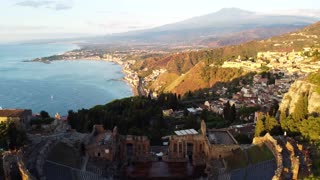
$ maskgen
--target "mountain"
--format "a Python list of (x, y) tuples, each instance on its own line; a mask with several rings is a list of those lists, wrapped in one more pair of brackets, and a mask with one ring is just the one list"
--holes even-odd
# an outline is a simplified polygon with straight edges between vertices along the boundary
[[(139, 43), (160, 43), (177, 44), (200, 45), (210, 45), (211, 41), (223, 40), (225, 42), (220, 45), (218, 42), (218, 47), (227, 45), (243, 43), (251, 40), (267, 38), (276, 35), (278, 35), (298, 29), (313, 23), (320, 19), (317, 17), (301, 16), (283, 15), (260, 14), (255, 12), (247, 11), (235, 8), (224, 8), (219, 11), (209, 14), (189, 19), (179, 22), (145, 30), (142, 30), (125, 33), (116, 34), (112, 36), (106, 36), (102, 39), (98, 40), (101, 43), (105, 42), (116, 43), (122, 42)], [(252, 34), (252, 36), (248, 36), (244, 39), (240, 39), (239, 41), (231, 40), (237, 33)], [(256, 33), (262, 30), (265, 33)], [(96, 38), (94, 42), (98, 42)]]
[(319, 33), (320, 35), (320, 21), (295, 32), (293, 32), (263, 40), (252, 41), (239, 45), (235, 45), (212, 49), (191, 51), (161, 55), (149, 56), (137, 62), (133, 68), (139, 72), (143, 76), (148, 76), (153, 70), (160, 69), (165, 69), (168, 71), (162, 74), (148, 85), (152, 90), (170, 92), (175, 92), (179, 94), (184, 94), (190, 90), (193, 91), (198, 89), (212, 87), (217, 82), (228, 82), (244, 74), (244, 72), (233, 69), (226, 70), (223, 68), (219, 67), (223, 62), (232, 59), (236, 59), (239, 55), (242, 57), (256, 57), (258, 52), (274, 51), (283, 52), (299, 51), (306, 47), (311, 47), (320, 48)]

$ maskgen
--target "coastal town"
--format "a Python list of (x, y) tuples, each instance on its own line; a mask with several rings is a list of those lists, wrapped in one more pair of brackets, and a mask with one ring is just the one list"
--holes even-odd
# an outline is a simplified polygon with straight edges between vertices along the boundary
[[(14, 153), (3, 153), (3, 159), (4, 175), (9, 178), (15, 171), (26, 177), (35, 176), (40, 179), (70, 179), (73, 174), (80, 178), (93, 179), (142, 178), (141, 174), (149, 174), (148, 178), (165, 177), (188, 178), (220, 178), (224, 179), (263, 176), (267, 179), (285, 177), (289, 179), (296, 179), (303, 174), (307, 175), (311, 173), (311, 161), (306, 148), (293, 139), (284, 135), (274, 137), (267, 133), (264, 137), (255, 137), (256, 124), (260, 115), (266, 117), (277, 108), (293, 83), (298, 79), (304, 79), (309, 73), (316, 72), (320, 67), (319, 61), (313, 61), (311, 55), (317, 53), (319, 49), (305, 48), (300, 52), (283, 53), (279, 52), (261, 52), (257, 53), (257, 59), (242, 60), (240, 55), (237, 59), (224, 62), (221, 68), (238, 68), (254, 74), (246, 80), (240, 81), (235, 88), (239, 90), (235, 92), (230, 91), (231, 87), (220, 87), (206, 90), (202, 99), (187, 100), (183, 109), (175, 108), (161, 110), (164, 119), (171, 119), (170, 125), (172, 130), (168, 136), (162, 137), (162, 143), (154, 146), (148, 136), (141, 136), (119, 133), (116, 126), (111, 130), (106, 129), (100, 124), (95, 124), (91, 133), (79, 133), (71, 128), (68, 117), (56, 114), (54, 118), (43, 123), (37, 124), (36, 118), (50, 118), (39, 115), (33, 115), (30, 110), (0, 110), (1, 121), (12, 119), (21, 127), (28, 130), (28, 138), (30, 142), (27, 148)], [(137, 61), (115, 53), (100, 54), (92, 51), (84, 50), (76, 50), (64, 54), (57, 60), (73, 60), (77, 59), (94, 60), (101, 60), (116, 63), (122, 66), (125, 75), (124, 79), (135, 89), (135, 95), (147, 96), (153, 99), (158, 99), (160, 93), (147, 88), (149, 83), (155, 81), (161, 74), (166, 73), (168, 69), (154, 69), (148, 76), (140, 77), (138, 72), (131, 69)], [(217, 116), (225, 118), (226, 106), (234, 107), (234, 111), (238, 114), (240, 121), (223, 128), (209, 128), (213, 122), (201, 120), (200, 130), (196, 129), (186, 129), (187, 125), (180, 119), (186, 119), (191, 116), (199, 117), (205, 112), (210, 112)], [(78, 152), (70, 158), (79, 162), (77, 163), (66, 162), (57, 158), (58, 146), (66, 152)], [(253, 141), (251, 145), (243, 142), (239, 137), (244, 136)], [(239, 160), (252, 164), (248, 167), (242, 164), (233, 166)], [(240, 114), (244, 108), (251, 109), (247, 114)], [(151, 169), (133, 164), (142, 164), (149, 164)], [(253, 161), (256, 152), (261, 157)], [(33, 60), (46, 62), (49, 58)], [(167, 166), (167, 163), (178, 163), (182, 164)], [(16, 169), (9, 169), (12, 165)], [(240, 155), (235, 159), (235, 154)]]
[(311, 0), (282, 2), (276, 0), (262, 1), (243, 0), (215, 1), (202, 0), (192, 1), (141, 0), (136, 1), (32, 0), (2, 0), (0, 8), (2, 21), (0, 35), (0, 180), (189, 180), (320, 180), (320, 1)]
[[(276, 86), (280, 85), (281, 87), (277, 87), (267, 86), (271, 88), (269, 92), (275, 93), (279, 92), (277, 101), (280, 102), (279, 96), (284, 93), (290, 86), (289, 82), (294, 82), (291, 80), (304, 76), (309, 73), (316, 72), (320, 69), (320, 62), (312, 59), (313, 56), (319, 53), (320, 49), (307, 47), (300, 51), (293, 51), (288, 53), (282, 52), (258, 52), (255, 60), (253, 56), (248, 59), (243, 59), (240, 55), (237, 59), (226, 61), (222, 64), (221, 68), (237, 68), (242, 69), (248, 72), (254, 72), (258, 73), (267, 70), (272, 70), (271, 72), (274, 76), (281, 77), (281, 79), (276, 79), (276, 82), (272, 83)], [(119, 52), (114, 52), (110, 53), (108, 52), (84, 49), (70, 51), (60, 55), (34, 59), (33, 61), (47, 62), (54, 58), (54, 60), (76, 60), (80, 59), (87, 60), (98, 60), (112, 62), (120, 65), (125, 75), (124, 80), (126, 80), (131, 86), (135, 95), (146, 95), (151, 94), (154, 98), (160, 93), (156, 90), (160, 88), (153, 89), (149, 89), (150, 84), (158, 78), (162, 74), (167, 72), (166, 68), (158, 69), (153, 69), (149, 75), (145, 77), (140, 77), (138, 72), (131, 67), (138, 61), (134, 59), (128, 59), (131, 55), (138, 54), (145, 54), (145, 51), (137, 50), (131, 50)], [(253, 82), (266, 86), (271, 84), (266, 77), (256, 76)], [(255, 87), (252, 89), (255, 94), (259, 94), (257, 91), (260, 87)], [(165, 53), (162, 51), (152, 51), (151, 54), (158, 53)], [(248, 97), (248, 94), (244, 95)]]

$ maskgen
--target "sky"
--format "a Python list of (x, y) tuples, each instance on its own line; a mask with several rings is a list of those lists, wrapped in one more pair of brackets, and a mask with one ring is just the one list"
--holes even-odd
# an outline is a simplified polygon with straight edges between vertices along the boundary
[(163, 0), (0, 0), (0, 42), (10, 42), (27, 40), (81, 37), (110, 34), (150, 28), (176, 22), (190, 18), (215, 12), (223, 8), (227, 8), (234, 7), (257, 12), (291, 12), (281, 10), (303, 9), (320, 10), (320, 0), (267, 0), (263, 1), (251, 0)]

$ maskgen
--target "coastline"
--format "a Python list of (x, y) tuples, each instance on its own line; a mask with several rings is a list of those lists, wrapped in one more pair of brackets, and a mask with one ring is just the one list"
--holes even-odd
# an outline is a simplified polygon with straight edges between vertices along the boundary
[(113, 60), (101, 59), (97, 61), (101, 61), (112, 62), (114, 63), (120, 66), (121, 66), (122, 72), (125, 76), (122, 79), (127, 85), (131, 87), (131, 89), (133, 96), (139, 96), (138, 87), (134, 82), (134, 79), (131, 79), (131, 75), (136, 73), (136, 72), (129, 68), (127, 64), (120, 60)]
[(30, 61), (23, 61), (26, 62), (40, 62), (44, 63), (49, 64), (54, 61), (100, 61), (111, 62), (115, 64), (120, 66), (122, 70), (121, 70), (124, 75), (122, 79), (131, 89), (133, 96), (140, 96), (139, 89), (139, 79), (136, 72), (129, 67), (133, 64), (132, 60), (131, 62), (125, 62), (120, 59), (122, 58), (117, 58), (113, 59), (109, 58), (110, 59), (102, 58), (97, 56), (89, 57), (71, 57), (65, 58), (64, 55), (69, 52), (71, 52), (78, 49), (73, 49), (75, 50), (65, 52), (60, 55), (54, 55), (59, 57), (61, 59), (55, 59), (51, 60), (45, 59), (49, 57), (43, 57), (34, 59)]

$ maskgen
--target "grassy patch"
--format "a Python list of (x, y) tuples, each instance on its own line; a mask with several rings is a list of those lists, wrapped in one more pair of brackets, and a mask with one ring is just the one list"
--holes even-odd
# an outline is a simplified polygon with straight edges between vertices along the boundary
[(247, 166), (247, 162), (245, 153), (240, 149), (238, 150), (236, 151), (238, 152), (236, 152), (231, 156), (226, 157), (225, 160), (226, 161), (228, 165), (228, 169), (231, 170), (242, 168), (245, 168)]
[(68, 166), (76, 168), (80, 168), (81, 164), (81, 159), (80, 152), (77, 151), (73, 149), (65, 144), (61, 143), (58, 143), (51, 151), (49, 154), (47, 159), (54, 162)]
[(267, 146), (263, 144), (264, 145), (259, 145), (253, 146), (247, 150), (248, 156), (251, 163), (255, 164), (261, 162), (273, 159), (274, 157), (272, 153), (267, 147)]

